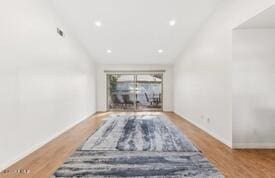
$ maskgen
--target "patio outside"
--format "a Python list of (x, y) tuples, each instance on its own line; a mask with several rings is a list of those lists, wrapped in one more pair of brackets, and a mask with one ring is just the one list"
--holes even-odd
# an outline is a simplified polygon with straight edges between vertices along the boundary
[(162, 110), (162, 74), (150, 74), (134, 75), (118, 74), (112, 75), (114, 74), (107, 74), (108, 82), (108, 109), (113, 110)]

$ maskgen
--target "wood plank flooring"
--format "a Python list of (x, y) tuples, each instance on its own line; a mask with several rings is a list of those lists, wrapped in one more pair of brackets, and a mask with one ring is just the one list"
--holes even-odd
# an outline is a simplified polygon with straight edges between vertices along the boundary
[[(136, 114), (159, 114), (167, 117), (187, 135), (190, 140), (203, 152), (204, 156), (216, 166), (226, 177), (239, 178), (270, 178), (275, 177), (275, 150), (233, 150), (209, 135), (205, 132), (173, 113), (163, 112), (156, 112), (152, 113), (148, 112), (139, 112)], [(82, 122), (58, 137), (23, 159), (13, 165), (7, 169), (11, 172), (7, 174), (0, 173), (0, 178), (20, 177), (21, 178), (49, 178), (55, 171), (77, 148), (80, 144), (84, 142), (87, 137), (91, 135), (94, 130), (99, 126), (103, 119), (107, 118), (112, 112), (106, 113), (99, 113)], [(25, 174), (19, 173), (15, 173), (14, 170), (30, 170), (30, 173)], [(118, 113), (122, 115), (126, 113)]]

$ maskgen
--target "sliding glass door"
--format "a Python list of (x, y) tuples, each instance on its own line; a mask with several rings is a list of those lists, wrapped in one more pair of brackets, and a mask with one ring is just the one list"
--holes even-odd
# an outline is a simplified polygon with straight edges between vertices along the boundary
[(137, 110), (141, 111), (148, 110), (162, 110), (162, 74), (107, 74), (107, 100), (108, 110)]

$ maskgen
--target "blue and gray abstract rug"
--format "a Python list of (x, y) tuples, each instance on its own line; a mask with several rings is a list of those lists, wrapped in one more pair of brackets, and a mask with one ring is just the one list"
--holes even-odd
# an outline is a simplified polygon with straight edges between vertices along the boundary
[(167, 119), (162, 116), (156, 115), (124, 115), (120, 116), (118, 115), (110, 118), (88, 138), (84, 144), (55, 172), (52, 178), (115, 178), (121, 177), (142, 178), (170, 178), (193, 177), (200, 178), (213, 177), (218, 178), (223, 177), (215, 167), (210, 162), (206, 160), (197, 148)]

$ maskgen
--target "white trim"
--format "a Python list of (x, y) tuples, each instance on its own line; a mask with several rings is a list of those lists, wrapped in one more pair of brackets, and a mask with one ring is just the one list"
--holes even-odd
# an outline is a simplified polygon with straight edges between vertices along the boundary
[(181, 117), (181, 118), (186, 120), (202, 130), (206, 132), (213, 137), (229, 147), (232, 148), (232, 142), (227, 140), (216, 133), (205, 127), (197, 123), (190, 119), (179, 114), (175, 111), (174, 112), (174, 113)]
[(275, 143), (233, 143), (233, 148), (236, 149), (275, 149)]
[(57, 132), (44, 141), (40, 143), (36, 144), (27, 150), (19, 154), (14, 158), (1, 165), (0, 166), (0, 172), (4, 170), (14, 164), (20, 160), (24, 158), (48, 143), (57, 137), (61, 135), (67, 131), (72, 128), (76, 125), (88, 118), (94, 115), (95, 113), (91, 115), (75, 122), (69, 125), (63, 129)]

